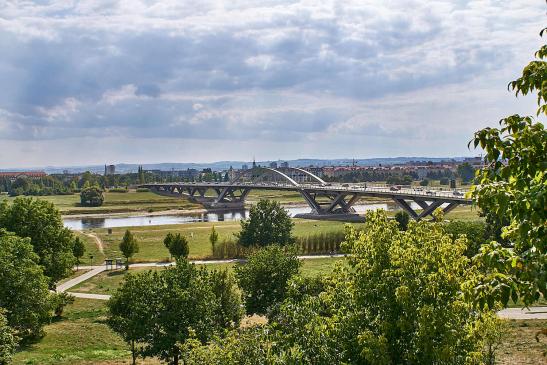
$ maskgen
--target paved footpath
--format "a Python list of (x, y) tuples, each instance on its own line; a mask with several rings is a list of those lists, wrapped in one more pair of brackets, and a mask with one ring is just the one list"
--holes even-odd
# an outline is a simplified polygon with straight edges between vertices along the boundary
[[(499, 311), (499, 317), (507, 319), (547, 319), (547, 306), (541, 307), (530, 307), (529, 309), (513, 308), (509, 308)], [(73, 287), (97, 275), (106, 270), (106, 266), (80, 266), (80, 269), (87, 270), (91, 270), (77, 277), (57, 286), (57, 292), (64, 292)], [(84, 293), (66, 292), (78, 298), (104, 300), (108, 300), (111, 295)], [(153, 262), (149, 263), (141, 263), (131, 264), (129, 268), (150, 267), (164, 267), (174, 265), (176, 262)], [(195, 260), (190, 262), (197, 264), (221, 264), (242, 262), (245, 260), (239, 259), (228, 259), (224, 260)], [(326, 258), (337, 258), (345, 256), (337, 253), (337, 255), (315, 255), (299, 256), (299, 258), (304, 260)]]

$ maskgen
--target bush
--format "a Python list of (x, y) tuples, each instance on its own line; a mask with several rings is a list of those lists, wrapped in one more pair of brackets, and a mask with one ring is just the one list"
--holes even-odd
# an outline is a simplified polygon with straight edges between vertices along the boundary
[(346, 237), (344, 231), (332, 231), (334, 232), (318, 233), (296, 238), (296, 245), (298, 248), (300, 253), (305, 254), (325, 254), (336, 253), (340, 251), (340, 246)]
[(238, 236), (239, 243), (246, 247), (255, 246), (265, 246), (275, 244), (283, 246), (294, 243), (294, 239), (292, 236), (292, 229), (294, 225), (286, 210), (276, 201), (262, 200), (252, 206), (249, 213), (249, 219), (241, 221), (241, 230)]
[(251, 248), (245, 247), (239, 244), (236, 240), (224, 239), (222, 241), (218, 242), (213, 246), (213, 250), (212, 257), (217, 259), (240, 258), (245, 258), (252, 250)]
[(395, 219), (397, 222), (399, 226), (399, 229), (403, 231), (406, 231), (410, 218), (409, 214), (405, 211), (401, 210), (402, 211), (398, 211), (395, 215)]
[(101, 189), (97, 187), (88, 187), (81, 190), (80, 197), (82, 206), (95, 207), (101, 206), (104, 202), (104, 198), (103, 193)]
[(116, 187), (118, 188), (111, 188), (107, 191), (114, 193), (127, 193), (129, 189), (121, 187)]
[(150, 189), (148, 188), (138, 188), (137, 187), (136, 192), (142, 192), (140, 193), (145, 192), (150, 192)]
[(429, 181), (428, 179), (424, 179), (420, 181), (420, 186), (423, 186), (424, 187), (429, 185)]
[(449, 179), (445, 177), (446, 178), (441, 178), (439, 183), (441, 184), (439, 185), (449, 185)]

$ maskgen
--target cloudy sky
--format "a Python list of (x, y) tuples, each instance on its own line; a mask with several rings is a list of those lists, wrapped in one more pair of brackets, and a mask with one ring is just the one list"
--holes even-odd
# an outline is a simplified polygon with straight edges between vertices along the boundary
[(270, 0), (188, 1), (176, 0), (150, 1), (0, 1), (0, 168), (98, 163), (203, 162), (232, 159), (266, 159), (474, 155), (466, 146), (474, 131), (513, 113), (534, 113), (534, 98), (516, 98), (506, 90), (507, 82), (515, 78), (542, 43), (538, 33), (546, 24), (546, 5), (544, 0), (410, 0), (278, 1)]

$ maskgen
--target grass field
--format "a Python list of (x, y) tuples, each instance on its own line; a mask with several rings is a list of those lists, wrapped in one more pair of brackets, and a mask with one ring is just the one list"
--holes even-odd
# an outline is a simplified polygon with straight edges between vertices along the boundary
[[(201, 205), (195, 204), (190, 202), (186, 199), (161, 196), (150, 192), (136, 192), (132, 190), (126, 193), (106, 192), (104, 194), (105, 201), (101, 207), (83, 207), (79, 206), (80, 199), (79, 194), (37, 197), (35, 198), (53, 202), (63, 215), (88, 214), (123, 213), (144, 212), (149, 212), (176, 209), (184, 210), (189, 209), (202, 209)], [(0, 200), (3, 199), (13, 200), (14, 198), (4, 196), (0, 196)]]
[[(213, 225), (219, 234), (219, 240), (230, 238), (240, 230), (240, 223), (235, 221), (227, 222), (206, 222), (172, 225), (133, 227), (129, 228), (138, 240), (140, 249), (134, 257), (134, 262), (147, 262), (164, 261), (169, 258), (169, 254), (163, 243), (164, 238), (168, 232), (182, 234), (188, 238), (190, 250), (189, 258), (198, 259), (210, 257), (212, 249), (208, 238)], [(108, 229), (95, 229), (78, 233), (86, 241), (86, 259), (88, 256), (88, 251), (93, 254), (95, 263), (102, 262), (104, 257), (113, 258), (120, 257), (119, 244), (127, 228), (121, 227), (112, 229), (112, 234), (108, 234)], [(303, 236), (315, 233), (343, 230), (345, 223), (341, 222), (295, 219), (294, 236)], [(85, 235), (90, 233), (99, 237), (103, 244), (103, 253), (99, 253), (95, 239)]]
[[(129, 363), (130, 354), (121, 338), (111, 331), (105, 323), (106, 307), (104, 301), (81, 299), (76, 299), (74, 304), (67, 306), (62, 319), (46, 326), (45, 331), (46, 335), (37, 343), (24, 348), (14, 356), (14, 365), (51, 365), (55, 364), (64, 365), (104, 365), (125, 364)], [(539, 344), (535, 339), (535, 334), (541, 329), (547, 327), (547, 320), (527, 320), (525, 321), (509, 321), (509, 329), (497, 353), (497, 364), (504, 365), (531, 365), (544, 364), (547, 350), (547, 337), (541, 337)], [(154, 359), (138, 360), (138, 364), (160, 364)]]
[[(101, 273), (69, 290), (73, 292), (101, 294), (112, 294), (120, 285), (128, 271), (122, 270), (115, 270)], [(330, 274), (334, 268), (335, 263), (341, 259), (335, 258), (322, 258), (320, 259), (311, 259), (303, 260), (303, 264), (301, 270), (302, 275), (307, 276), (313, 276), (319, 274)], [(232, 272), (235, 264), (230, 263), (228, 264), (208, 264), (202, 265), (208, 269), (227, 269)], [(153, 268), (134, 268), (129, 270), (130, 273), (136, 273), (148, 270), (163, 270), (166, 268), (160, 267)]]

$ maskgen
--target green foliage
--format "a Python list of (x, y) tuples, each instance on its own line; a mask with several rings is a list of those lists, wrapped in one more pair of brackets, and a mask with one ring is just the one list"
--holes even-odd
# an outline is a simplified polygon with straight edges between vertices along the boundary
[(429, 181), (428, 179), (424, 179), (420, 181), (420, 186), (424, 186), (422, 187), (428, 186), (430, 182)]
[(449, 234), (454, 240), (463, 235), (468, 240), (468, 246), (464, 254), (469, 258), (471, 258), (477, 254), (481, 246), (488, 243), (491, 239), (486, 228), (486, 224), (481, 221), (464, 221), (454, 220), (443, 224), (445, 232)]
[(406, 231), (410, 220), (410, 216), (409, 215), (406, 211), (400, 210), (395, 215), (395, 220), (397, 221), (400, 230)]
[(239, 242), (231, 239), (224, 239), (218, 243), (213, 247), (213, 251), (212, 256), (217, 259), (236, 258), (242, 258), (246, 257), (251, 250), (251, 248), (242, 246)]
[(70, 304), (73, 304), (75, 299), (74, 296), (64, 292), (60, 293), (57, 293), (52, 296), (52, 308), (53, 306), (55, 316), (58, 318), (62, 317), (63, 312), (65, 307)]
[(283, 246), (294, 243), (294, 239), (292, 235), (292, 229), (294, 224), (286, 211), (282, 208), (277, 201), (262, 200), (250, 208), (249, 219), (241, 221), (241, 231), (238, 235), (239, 243), (246, 247), (253, 246), (265, 246), (275, 244)]
[(171, 255), (177, 259), (182, 258), (187, 258), (189, 253), (189, 249), (188, 242), (187, 238), (178, 233), (173, 235), (170, 243), (168, 248)]
[(9, 326), (13, 328), (18, 337), (25, 339), (35, 338), (41, 334), (43, 325), (49, 321), (52, 304), (48, 287), (48, 278), (44, 275), (43, 270), (39, 263), (39, 258), (34, 252), (29, 239), (24, 239), (0, 229), (0, 307), (6, 310), (5, 314)]
[(241, 319), (245, 313), (243, 305), (242, 294), (233, 275), (227, 270), (212, 270), (209, 274), (211, 287), (220, 305), (219, 310), (215, 313), (217, 318), (216, 321), (221, 328), (238, 328), (240, 324)]
[(30, 198), (16, 198), (11, 206), (5, 201), (0, 203), (0, 227), (12, 232), (21, 237), (29, 237), (35, 253), (39, 256), (39, 264), (44, 267), (44, 274), (50, 278), (50, 287), (53, 287), (55, 282), (71, 274), (75, 259), (73, 253), (74, 237), (70, 230), (64, 227), (60, 214), (53, 204), (47, 201)]
[(455, 240), (445, 233), (441, 223), (411, 222), (406, 231), (399, 231), (397, 222), (389, 221), (384, 211), (368, 213), (364, 230), (359, 233), (350, 228), (347, 238), (348, 249), (351, 254), (348, 258), (348, 264), (337, 279), (343, 290), (335, 290), (332, 300), (341, 321), (340, 336), (347, 339), (343, 345), (346, 358), (367, 363), (440, 363), (465, 364), (468, 358), (481, 351), (474, 328), (475, 324), (480, 321), (472, 305), (462, 300), (460, 286), (470, 277), (469, 261), (463, 254), (467, 246), (466, 240), (461, 237)]
[[(178, 363), (187, 340), (194, 339), (202, 343), (209, 340), (224, 327), (232, 327), (239, 321), (235, 319), (237, 309), (226, 301), (237, 300), (238, 292), (231, 292), (235, 287), (229, 276), (216, 273), (210, 275), (206, 269), (196, 269), (194, 265), (185, 260), (179, 260), (176, 266), (160, 271), (148, 272), (127, 276), (121, 288), (113, 295), (108, 304), (110, 314), (108, 324), (130, 344), (134, 353), (143, 356), (156, 356), (173, 364)], [(224, 288), (217, 287), (226, 284)]]
[(116, 188), (112, 188), (108, 189), (109, 192), (122, 193), (128, 193), (129, 190), (127, 188), (123, 187), (118, 187)]
[(340, 250), (340, 245), (344, 240), (345, 234), (343, 230), (339, 231), (323, 232), (297, 237), (296, 240), (296, 245), (299, 249), (299, 252), (306, 254), (321, 254), (339, 252)]
[(5, 316), (5, 311), (0, 308), (0, 365), (6, 365), (11, 363), (11, 359), (13, 354), (14, 353), (18, 343), (18, 339), (14, 331), (8, 324), (7, 320)]
[(298, 273), (301, 263), (293, 250), (286, 251), (282, 248), (276, 245), (272, 245), (261, 249), (251, 254), (246, 263), (236, 265), (235, 270), (239, 284), (243, 291), (245, 296), (245, 300), (246, 310), (248, 314), (267, 314), (269, 309), (278, 304), (284, 299), (288, 280), (294, 275)]
[[(514, 245), (514, 251), (505, 250), (498, 244), (492, 244), (485, 247), (476, 260), (484, 269), (484, 276), (477, 282), (476, 293), (479, 301), (493, 302), (487, 296), (502, 298), (506, 304), (510, 296), (517, 299), (520, 294), (525, 304), (529, 304), (539, 299), (541, 295), (547, 296), (547, 224), (547, 141), (547, 133), (543, 125), (529, 117), (513, 115), (499, 121), (501, 128), (486, 128), (476, 132), (471, 142), (475, 148), (479, 146), (486, 152), (485, 160), (486, 166), (477, 173), (477, 185), (473, 187), (472, 196), (481, 209), (491, 215), (490, 221), (500, 223), (509, 221), (508, 225), (502, 229), (502, 236)], [(543, 46), (536, 54), (537, 59), (524, 68), (522, 76), (509, 84), (509, 88), (524, 95), (534, 92), (538, 93), (538, 115), (542, 114), (547, 115), (547, 63), (547, 47)]]
[(158, 272), (148, 271), (135, 275), (129, 274), (125, 276), (123, 284), (112, 296), (107, 305), (109, 310), (108, 325), (129, 344), (132, 355), (133, 364), (135, 364), (137, 356), (143, 353), (143, 348), (138, 346), (146, 341), (150, 326), (153, 325), (149, 322), (152, 309), (158, 305), (156, 291), (160, 289), (157, 285), (160, 276)]
[(140, 193), (145, 192), (150, 192), (150, 189), (148, 188), (138, 188), (137, 187), (136, 192), (142, 192)]
[(120, 243), (119, 248), (122, 253), (126, 259), (126, 270), (130, 269), (129, 268), (129, 260), (134, 254), (139, 252), (139, 248), (137, 240), (129, 230), (126, 231)]
[(211, 231), (209, 237), (209, 241), (211, 244), (213, 253), (215, 250), (215, 246), (218, 241), (219, 237), (219, 235), (214, 226), (212, 226)]
[(85, 245), (82, 240), (78, 237), (77, 236), (74, 240), (73, 249), (72, 248), (73, 255), (76, 259), (77, 261), (77, 265), (81, 264), (80, 263), (80, 259), (84, 256), (85, 252)]
[(457, 166), (457, 173), (464, 183), (470, 182), (474, 177), (475, 175), (475, 170), (472, 165), (467, 162), (464, 163)]
[(97, 207), (102, 205), (104, 201), (103, 191), (99, 187), (93, 186), (87, 186), (85, 185), (80, 194), (81, 205), (91, 207)]

